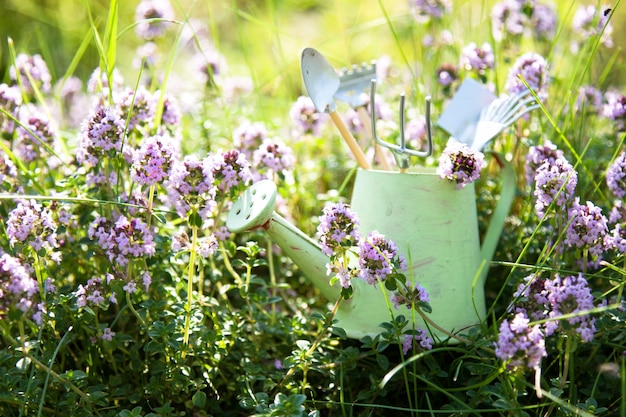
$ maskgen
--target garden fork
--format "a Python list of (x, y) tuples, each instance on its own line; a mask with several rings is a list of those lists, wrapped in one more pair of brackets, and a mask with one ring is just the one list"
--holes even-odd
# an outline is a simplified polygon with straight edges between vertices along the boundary
[[(364, 63), (339, 70), (340, 85), (334, 96), (335, 99), (345, 102), (357, 111), (360, 120), (365, 132), (366, 139), (369, 140), (373, 139), (369, 116), (366, 109), (368, 102), (368, 97), (365, 93), (371, 84), (371, 80), (376, 78), (376, 61), (369, 63)], [(382, 151), (382, 149), (375, 141), (375, 151), (377, 159), (383, 170), (391, 170), (389, 163)]]
[(375, 93), (376, 89), (376, 81), (374, 78), (371, 82), (370, 98), (371, 114), (371, 121), (372, 133), (376, 143), (383, 147), (388, 148), (392, 153), (401, 172), (406, 172), (409, 166), (411, 156), (424, 157), (429, 157), (432, 153), (433, 147), (431, 131), (430, 106), (430, 96), (426, 97), (426, 109), (425, 113), (427, 138), (427, 151), (417, 151), (406, 148), (406, 144), (404, 132), (404, 118), (405, 96), (403, 93), (400, 98), (400, 145), (395, 144), (383, 141), (377, 136), (376, 131)]
[(482, 109), (476, 127), (470, 147), (474, 150), (480, 151), (488, 142), (521, 117), (533, 110), (540, 107), (530, 90), (526, 89), (510, 96), (500, 98), (496, 99), (487, 106)]

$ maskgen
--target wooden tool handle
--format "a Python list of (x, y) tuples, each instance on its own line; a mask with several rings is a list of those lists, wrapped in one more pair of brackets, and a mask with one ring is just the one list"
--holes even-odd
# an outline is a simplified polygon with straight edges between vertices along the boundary
[[(373, 138), (371, 122), (370, 116), (367, 112), (365, 106), (358, 106), (357, 111), (360, 120), (366, 133), (367, 139), (372, 140)], [(375, 142), (374, 142), (376, 158), (382, 169), (387, 171), (392, 170), (384, 151), (382, 146)]]
[(353, 154), (357, 160), (359, 166), (363, 169), (371, 169), (370, 163), (369, 165), (364, 154), (360, 147), (358, 145), (355, 139), (348, 129), (340, 115), (335, 111), (329, 113), (332, 120), (339, 131), (342, 137), (347, 144)]

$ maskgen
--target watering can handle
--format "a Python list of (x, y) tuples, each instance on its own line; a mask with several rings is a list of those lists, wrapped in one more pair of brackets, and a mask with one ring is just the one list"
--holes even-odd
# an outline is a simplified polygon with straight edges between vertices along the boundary
[(479, 282), (484, 283), (486, 279), (489, 268), (489, 264), (493, 257), (503, 229), (505, 220), (509, 213), (516, 191), (516, 175), (512, 164), (504, 159), (505, 158), (495, 152), (493, 155), (502, 169), (502, 181), (500, 197), (495, 209), (491, 217), (490, 224), (484, 237), (481, 249), (481, 269)]

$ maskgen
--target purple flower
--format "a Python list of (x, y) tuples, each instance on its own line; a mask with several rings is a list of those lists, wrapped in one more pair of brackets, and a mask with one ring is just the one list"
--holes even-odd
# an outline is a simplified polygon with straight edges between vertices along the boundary
[(170, 201), (173, 205), (178, 213), (182, 217), (186, 217), (193, 213), (197, 213), (204, 219), (210, 218), (216, 205), (215, 198), (217, 189), (214, 183), (213, 168), (210, 158), (200, 160), (194, 156), (188, 155), (181, 161), (177, 161), (173, 164), (170, 176), (165, 182), (165, 186), (168, 191)]
[(613, 28), (608, 15), (602, 12), (608, 8), (607, 5), (598, 10), (595, 5), (580, 5), (576, 11), (572, 23), (573, 32), (579, 35), (581, 40), (588, 41), (589, 39), (602, 33), (601, 44), (606, 47), (611, 48), (613, 44), (612, 36)]
[(42, 157), (42, 153), (45, 152), (44, 144), (52, 147), (57, 136), (56, 128), (50, 120), (41, 112), (32, 106), (28, 106), (20, 111), (20, 118), (21, 126), (16, 128), (17, 136), (15, 147), (15, 153), (19, 156), (26, 162), (32, 162)]
[(92, 73), (87, 83), (87, 91), (91, 93), (103, 93), (107, 98), (111, 90), (116, 92), (124, 85), (124, 78), (118, 69), (114, 67), (111, 77), (112, 84), (109, 87), (109, 79), (107, 74), (102, 72), (100, 67), (97, 67)]
[(569, 216), (568, 225), (564, 242), (567, 246), (572, 247), (587, 249), (591, 255), (596, 256), (601, 255), (604, 249), (604, 241), (608, 231), (607, 221), (606, 217), (602, 214), (602, 210), (589, 201), (584, 205), (580, 205), (578, 196), (574, 202), (568, 213)]
[(264, 122), (251, 122), (246, 120), (235, 128), (232, 136), (235, 147), (242, 148), (246, 151), (256, 150), (268, 137), (268, 132)]
[(142, 142), (139, 148), (133, 155), (133, 163), (131, 167), (131, 179), (142, 185), (150, 186), (162, 183), (169, 175), (171, 170), (172, 162), (175, 157), (175, 150), (170, 137), (159, 135), (146, 137)]
[(546, 40), (553, 40), (557, 24), (558, 16), (555, 10), (550, 6), (546, 4), (536, 3), (532, 12), (531, 23), (535, 37)]
[(522, 8), (523, 3), (515, 0), (504, 0), (494, 5), (491, 12), (492, 30), (494, 38), (499, 41), (508, 36), (512, 36), (514, 37), (522, 35), (527, 25), (528, 17), (524, 12)]
[(424, 350), (428, 350), (432, 349), (433, 344), (433, 340), (425, 329), (418, 328), (414, 332), (414, 334), (404, 334), (402, 337), (402, 346), (403, 354), (405, 355), (414, 347), (416, 342), (419, 347)]
[(436, 71), (436, 76), (438, 84), (446, 88), (450, 87), (458, 78), (458, 71), (455, 65), (451, 64), (442, 64)]
[(610, 91), (605, 94), (605, 103), (602, 109), (602, 115), (606, 118), (615, 122), (616, 122), (616, 129), (620, 132), (626, 131), (626, 96), (616, 91)]
[(294, 158), (293, 151), (279, 140), (265, 139), (261, 145), (253, 154), (253, 163), (258, 171), (263, 171), (268, 168), (273, 173), (284, 173), (292, 169), (294, 165)]
[(192, 64), (196, 69), (204, 85), (208, 87), (214, 87), (218, 85), (222, 74), (227, 72), (228, 66), (226, 59), (220, 52), (212, 48), (209, 48), (201, 53), (199, 52), (192, 57)]
[(114, 222), (106, 218), (101, 216), (97, 218), (90, 224), (88, 232), (89, 238), (95, 241), (104, 251), (112, 264), (117, 267), (125, 267), (131, 259), (148, 258), (154, 256), (156, 249), (152, 234), (148, 229), (146, 224), (141, 220), (136, 218), (130, 219), (120, 214)]
[[(113, 296), (112, 298), (107, 287), (101, 278), (97, 277), (91, 277), (85, 285), (79, 284), (77, 291), (74, 292), (77, 307), (82, 308), (87, 306), (90, 307), (106, 307), (105, 302), (108, 300), (113, 303), (118, 303)], [(106, 284), (108, 285), (110, 278), (107, 277)], [(106, 294), (108, 298), (104, 298)]]
[(51, 76), (48, 67), (40, 54), (30, 55), (21, 52), (15, 59), (15, 65), (10, 66), (9, 73), (11, 80), (17, 81), (19, 73), (19, 82), (28, 96), (35, 97), (34, 93), (36, 89), (47, 95), (51, 90)]
[[(180, 124), (182, 116), (180, 107), (176, 99), (172, 95), (165, 93), (164, 97), (163, 106), (163, 112), (161, 118), (163, 125), (168, 128), (172, 128), (176, 127)], [(161, 93), (160, 91), (155, 91), (154, 97), (159, 97)]]
[(86, 162), (94, 166), (98, 165), (102, 158), (106, 156), (113, 157), (122, 149), (125, 122), (114, 108), (108, 107), (97, 106), (83, 123), (81, 127), (81, 132), (79, 140), (79, 146), (76, 154), (77, 162), (82, 163)]
[(140, 127), (151, 125), (153, 123), (156, 111), (157, 100), (144, 86), (139, 86), (136, 91), (129, 89), (118, 98), (118, 104), (122, 117), (124, 121), (128, 120), (128, 131), (134, 130)]
[(548, 140), (547, 139), (544, 145), (531, 146), (528, 151), (525, 164), (525, 172), (527, 184), (532, 184), (538, 169), (545, 163), (554, 164), (555, 160), (560, 159), (564, 157), (563, 152)]
[(409, 3), (411, 14), (417, 22), (424, 23), (430, 21), (431, 19), (435, 20), (439, 20), (443, 18), (443, 16), (450, 13), (452, 6), (451, 2), (448, 0), (410, 0)]
[(531, 89), (535, 91), (539, 98), (543, 100), (547, 99), (548, 73), (548, 62), (540, 55), (533, 52), (528, 52), (519, 57), (510, 69), (508, 75), (505, 85), (505, 88), (509, 93), (514, 94), (528, 90), (520, 78), (526, 82)]
[(111, 341), (113, 341), (112, 340), (116, 333), (112, 331), (111, 330), (109, 327), (107, 327), (103, 329), (103, 331), (101, 337), (102, 340)]
[(9, 242), (12, 248), (17, 243), (28, 245), (36, 251), (40, 251), (44, 249), (54, 254), (54, 249), (59, 248), (56, 231), (57, 225), (53, 218), (50, 210), (33, 200), (23, 200), (18, 203), (17, 207), (9, 213), (9, 217), (6, 223), (6, 233), (9, 238)]
[(573, 198), (577, 181), (577, 173), (565, 158), (558, 158), (553, 161), (545, 161), (537, 170), (535, 176), (535, 188), (533, 193), (536, 199), (535, 204), (535, 211), (540, 220), (547, 214), (547, 210), (554, 201), (556, 208), (563, 209)]
[(361, 237), (358, 231), (358, 227), (359, 221), (356, 214), (350, 209), (349, 205), (343, 203), (327, 204), (323, 209), (323, 214), (319, 217), (320, 222), (317, 228), (317, 234), (322, 248), (322, 252), (328, 256), (341, 255), (348, 249), (355, 246)]
[(359, 243), (359, 267), (358, 276), (369, 284), (374, 285), (385, 280), (389, 274), (393, 273), (397, 269), (406, 269), (406, 261), (402, 255), (398, 252), (396, 244), (391, 240), (386, 239), (385, 236), (376, 231), (372, 231), (365, 239), (361, 239)]
[(494, 60), (495, 62), (493, 51), (489, 43), (484, 43), (480, 48), (473, 42), (462, 48), (459, 66), (466, 69), (468, 71), (475, 71), (482, 74), (488, 69), (494, 69)]
[(413, 285), (408, 280), (404, 286), (399, 288), (392, 293), (391, 300), (393, 303), (395, 308), (398, 309), (401, 305), (405, 305), (409, 310), (422, 303), (430, 303), (429, 295), (426, 289), (417, 282)]
[(342, 288), (350, 288), (352, 278), (356, 276), (356, 272), (354, 268), (349, 267), (345, 266), (338, 259), (333, 262), (326, 263), (327, 272), (326, 270), (326, 275), (330, 277), (334, 280), (338, 280)]
[(151, 40), (157, 38), (162, 37), (170, 24), (169, 20), (173, 20), (174, 14), (169, 1), (167, 0), (142, 0), (138, 5), (135, 12), (135, 19), (136, 23), (135, 30), (138, 36), (145, 40)]
[(594, 308), (593, 301), (593, 296), (587, 282), (581, 272), (577, 275), (568, 276), (561, 278), (557, 273), (554, 279), (550, 280), (546, 280), (544, 293), (548, 302), (549, 310), (548, 317), (555, 319), (563, 315), (574, 313), (580, 313), (569, 318), (550, 321), (545, 324), (546, 334), (548, 336), (554, 333), (559, 328), (564, 331), (574, 329), (580, 336), (583, 342), (590, 342), (593, 338), (596, 330), (595, 325), (595, 319), (589, 316), (588, 311)]
[(30, 276), (28, 269), (18, 259), (2, 252), (0, 255), (0, 320), (4, 320), (9, 311), (13, 308), (18, 308), (23, 314), (31, 313), (31, 317), (39, 324), (41, 324), (41, 306), (34, 297), (39, 291), (38, 285), (36, 280)]
[(453, 138), (450, 138), (439, 160), (439, 165), (436, 172), (442, 178), (457, 183), (456, 188), (460, 189), (477, 180), (480, 176), (480, 172), (485, 165), (484, 156), (480, 151), (476, 151), (471, 149), (466, 145)]
[(17, 180), (18, 172), (16, 166), (10, 158), (4, 151), (0, 149), (0, 191), (11, 192), (17, 191)]
[(323, 126), (327, 121), (329, 116), (325, 113), (318, 113), (311, 99), (307, 96), (300, 96), (292, 106), (289, 112), (293, 127), (293, 136), (298, 137), (302, 135), (311, 134), (314, 136), (319, 136)]
[(229, 150), (231, 151), (222, 152), (211, 155), (211, 160), (213, 167), (213, 173), (215, 184), (220, 192), (224, 195), (231, 195), (237, 192), (242, 186), (246, 186), (252, 179), (252, 175), (250, 169), (250, 164), (247, 159), (245, 154), (241, 153), (236, 150)]
[(426, 125), (426, 121), (424, 116), (419, 116), (409, 120), (405, 126), (405, 138), (408, 143), (412, 149), (423, 149), (423, 147), (426, 143), (427, 135)]
[(612, 248), (616, 250), (621, 254), (626, 254), (626, 229), (622, 223), (617, 223), (606, 237), (605, 244), (607, 248)]
[(540, 365), (541, 359), (547, 355), (545, 347), (545, 340), (540, 325), (529, 326), (530, 321), (526, 315), (522, 312), (517, 312), (511, 321), (504, 319), (500, 326), (498, 340), (495, 345), (495, 352), (497, 357), (501, 360), (507, 363), (508, 368), (522, 368), (537, 369)]
[[(18, 86), (12, 86), (2, 83), (0, 86), (0, 108), (1, 108), (14, 117), (16, 117), (19, 106), (22, 104), (22, 96)], [(0, 112), (0, 132), (3, 131), (8, 135), (12, 135), (15, 123), (7, 116), (4, 113)]]
[(586, 85), (579, 88), (578, 94), (576, 102), (574, 106), (574, 110), (578, 113), (583, 113), (581, 112), (600, 114), (602, 108), (603, 102), (603, 98), (602, 93), (598, 89), (590, 85)]

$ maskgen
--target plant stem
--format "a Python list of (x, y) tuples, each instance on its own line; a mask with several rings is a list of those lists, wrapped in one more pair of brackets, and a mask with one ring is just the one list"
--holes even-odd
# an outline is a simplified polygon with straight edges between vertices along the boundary
[(184, 332), (184, 341), (183, 339), (184, 348), (182, 354), (183, 359), (186, 355), (186, 351), (188, 347), (189, 339), (190, 324), (192, 304), (192, 300), (193, 282), (197, 244), (198, 227), (194, 225), (192, 228), (192, 242), (190, 252), (190, 257), (188, 270), (187, 295), (187, 303), (185, 308), (186, 312)]

